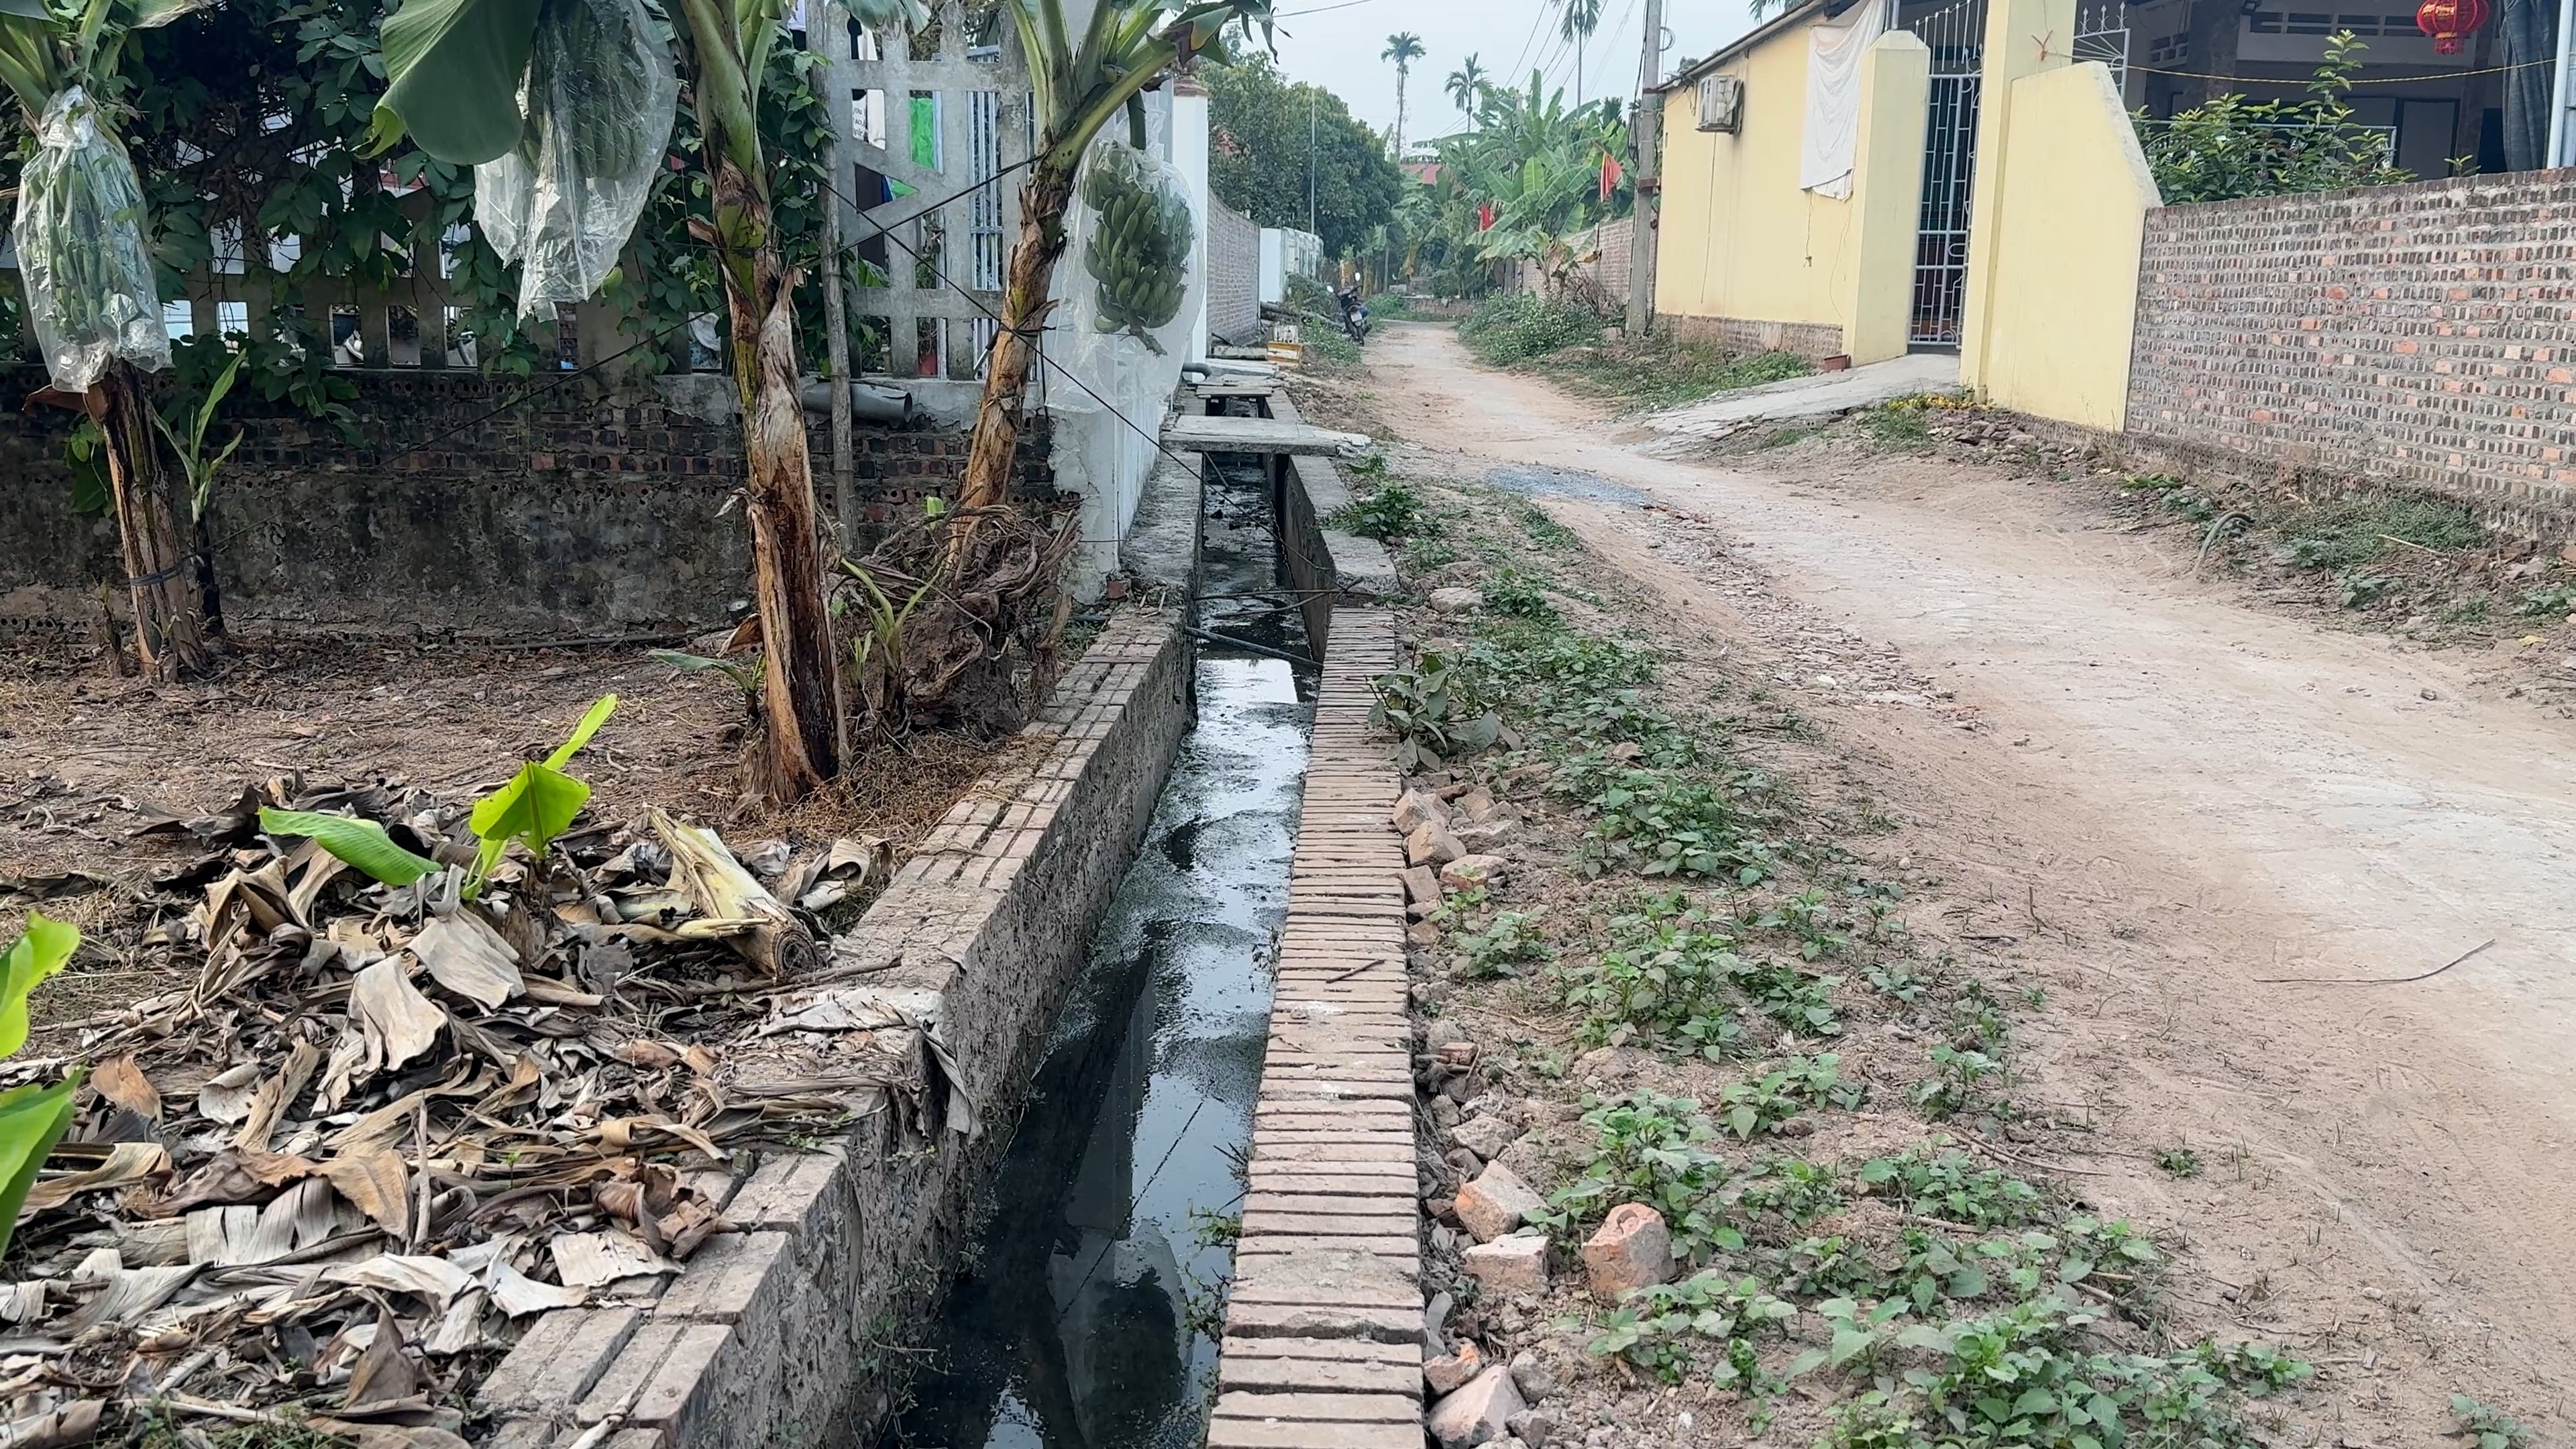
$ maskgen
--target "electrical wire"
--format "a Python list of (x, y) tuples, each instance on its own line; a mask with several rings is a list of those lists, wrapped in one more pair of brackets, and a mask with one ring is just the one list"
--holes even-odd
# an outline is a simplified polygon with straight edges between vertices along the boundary
[[(550, 376), (545, 384), (531, 387), (458, 424), (442, 429), (395, 451), (379, 455), (376, 463), (380, 466), (405, 459), (516, 408), (561, 390), (567, 385), (610, 364), (654, 345), (693, 325), (695, 317), (687, 317), (647, 335), (632, 344), (579, 367)], [(911, 215), (886, 225), (902, 226), (925, 217), (1012, 172), (1034, 163), (1034, 156), (1002, 168), (991, 177), (971, 182), (954, 192), (930, 202)], [(855, 253), (866, 239), (848, 242), (830, 256), (835, 263)], [(827, 183), (826, 188), (835, 196), (848, 200)]]

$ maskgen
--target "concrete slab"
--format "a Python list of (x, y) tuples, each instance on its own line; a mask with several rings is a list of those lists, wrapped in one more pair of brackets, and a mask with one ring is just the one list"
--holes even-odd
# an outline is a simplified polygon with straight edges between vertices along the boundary
[(1914, 353), (1887, 361), (1735, 391), (1644, 417), (1645, 425), (1659, 431), (1691, 436), (1719, 436), (1751, 423), (1828, 417), (1877, 405), (1911, 394), (1952, 390), (1959, 385), (1958, 357), (1944, 353)]

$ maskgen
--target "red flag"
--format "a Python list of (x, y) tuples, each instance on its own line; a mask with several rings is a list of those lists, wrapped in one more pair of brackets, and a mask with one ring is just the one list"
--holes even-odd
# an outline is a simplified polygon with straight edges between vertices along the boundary
[(1605, 151), (1602, 160), (1598, 197), (1605, 202), (1610, 198), (1624, 174), (1623, 168), (1616, 157)]
[(1490, 230), (1495, 223), (1496, 214), (1494, 205), (1490, 200), (1480, 204), (1477, 211), (1479, 230)]

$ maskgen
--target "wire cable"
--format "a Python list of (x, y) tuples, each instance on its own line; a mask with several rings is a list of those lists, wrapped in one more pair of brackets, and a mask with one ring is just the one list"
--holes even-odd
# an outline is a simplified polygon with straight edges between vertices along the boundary
[[(514, 409), (558, 391), (569, 384), (612, 363), (657, 344), (694, 324), (692, 315), (649, 334), (634, 343), (581, 366), (552, 375), (543, 385), (533, 386), (460, 423), (448, 427), (376, 459), (378, 466), (400, 461)], [(909, 216), (884, 225), (906, 226), (1035, 161), (1034, 156), (999, 169), (992, 177), (974, 181), (925, 205)], [(844, 243), (829, 259), (835, 263), (855, 253), (868, 237)], [(827, 182), (823, 188), (839, 199), (848, 200)]]

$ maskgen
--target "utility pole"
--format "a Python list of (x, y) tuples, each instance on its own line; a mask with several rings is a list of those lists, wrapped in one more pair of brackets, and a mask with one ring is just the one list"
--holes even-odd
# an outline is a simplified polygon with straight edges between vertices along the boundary
[[(854, 483), (851, 385), (843, 251), (843, 204), (839, 192), (851, 185), (854, 172), (849, 133), (854, 119), (846, 101), (830, 111), (831, 139), (826, 149), (832, 180), (823, 191), (823, 288), (829, 373), (831, 469), (840, 548), (855, 551), (860, 507)], [(832, 0), (820, 7), (820, 24), (807, 43), (819, 46), (828, 95), (845, 97), (851, 94), (853, 32), (845, 7)]]
[(1316, 109), (1317, 99), (1315, 91), (1310, 87), (1309, 102), (1310, 124), (1309, 151), (1309, 233), (1319, 235), (1316, 229), (1317, 216), (1316, 207), (1317, 146)]
[(1654, 206), (1659, 196), (1660, 128), (1664, 99), (1653, 90), (1660, 83), (1660, 57), (1663, 46), (1662, 0), (1644, 0), (1644, 27), (1638, 97), (1632, 112), (1631, 138), (1634, 147), (1632, 229), (1626, 332), (1631, 341), (1646, 337), (1652, 319), (1656, 235)]

